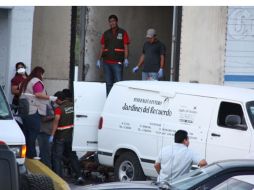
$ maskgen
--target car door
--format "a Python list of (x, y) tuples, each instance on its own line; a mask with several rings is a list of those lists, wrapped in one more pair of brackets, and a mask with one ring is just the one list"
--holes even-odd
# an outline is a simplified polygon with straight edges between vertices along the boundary
[[(218, 100), (216, 104), (217, 104), (211, 123), (208, 134), (207, 139), (206, 158), (209, 163), (220, 160), (232, 159), (243, 158), (249, 158), (249, 153), (251, 141), (251, 128), (248, 126), (251, 126), (246, 116), (247, 116), (246, 110), (245, 110), (240, 102), (234, 102), (226, 100)], [(229, 126), (226, 126), (226, 117), (229, 115), (239, 115), (241, 119), (241, 126), (245, 126), (247, 128), (241, 128)]]
[(106, 90), (105, 83), (91, 82), (74, 82), (74, 131), (72, 148), (76, 151), (97, 151), (98, 141), (97, 142), (98, 136), (98, 126), (101, 113), (103, 109), (106, 98)]

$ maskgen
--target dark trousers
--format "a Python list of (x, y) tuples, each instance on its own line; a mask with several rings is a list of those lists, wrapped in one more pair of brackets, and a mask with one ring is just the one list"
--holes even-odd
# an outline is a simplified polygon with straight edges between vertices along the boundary
[(50, 168), (51, 168), (51, 144), (50, 146), (49, 139), (50, 135), (46, 133), (42, 132), (40, 132), (37, 139), (38, 141), (40, 153), (40, 159), (41, 157), (40, 161), (46, 165)]
[(64, 156), (65, 156), (70, 159), (70, 162), (72, 170), (75, 172), (77, 178), (82, 176), (79, 163), (78, 158), (75, 151), (72, 151), (72, 143), (71, 139), (65, 139), (63, 138), (59, 139), (55, 138), (53, 142), (52, 153), (52, 163), (53, 169), (57, 175), (58, 174), (61, 177), (63, 177), (63, 163), (62, 163)]
[(108, 95), (112, 87), (115, 82), (122, 81), (123, 77), (123, 64), (113, 64), (103, 63), (104, 77), (105, 77), (106, 87), (107, 95)]
[(28, 158), (32, 158), (37, 156), (36, 149), (36, 140), (38, 135), (40, 131), (40, 116), (38, 112), (35, 113), (35, 114), (24, 116), (22, 116), (23, 126), (23, 131), (25, 136), (27, 149), (26, 157)]

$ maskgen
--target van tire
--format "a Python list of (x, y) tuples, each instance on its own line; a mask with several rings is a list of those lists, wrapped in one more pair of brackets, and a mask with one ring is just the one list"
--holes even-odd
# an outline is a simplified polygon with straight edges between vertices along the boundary
[(20, 190), (54, 190), (54, 186), (52, 180), (52, 179), (47, 176), (39, 174), (25, 174), (21, 176)]
[[(131, 152), (125, 152), (118, 157), (115, 163), (114, 170), (114, 176), (116, 181), (138, 181), (145, 180), (146, 178), (143, 171), (141, 166), (139, 160), (135, 154)], [(129, 173), (128, 171), (129, 169)]]

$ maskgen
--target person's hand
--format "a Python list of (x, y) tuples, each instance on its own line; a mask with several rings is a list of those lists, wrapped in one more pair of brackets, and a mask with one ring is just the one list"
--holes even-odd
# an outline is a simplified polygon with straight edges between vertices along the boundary
[(127, 58), (125, 58), (124, 61), (124, 66), (127, 67), (128, 67), (129, 63)]
[(163, 69), (161, 67), (158, 72), (158, 78), (162, 78), (163, 76)]
[(97, 60), (96, 65), (99, 70), (101, 66), (101, 61), (99, 60)]
[(132, 71), (134, 73), (136, 73), (138, 71), (139, 67), (137, 66), (133, 68)]
[(56, 96), (49, 96), (49, 100), (54, 102), (58, 99), (57, 98)]
[(52, 134), (49, 138), (49, 143), (52, 143), (54, 138), (54, 136)]

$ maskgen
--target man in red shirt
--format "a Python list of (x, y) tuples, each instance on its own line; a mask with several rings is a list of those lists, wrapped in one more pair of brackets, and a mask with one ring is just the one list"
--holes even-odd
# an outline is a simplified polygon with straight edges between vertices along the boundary
[(105, 76), (107, 95), (108, 95), (114, 83), (122, 80), (123, 76), (123, 65), (128, 68), (128, 49), (129, 39), (128, 35), (126, 31), (118, 27), (118, 19), (116, 15), (110, 15), (108, 19), (109, 23), (110, 29), (104, 32), (101, 38), (101, 49), (99, 55), (99, 57), (96, 64), (99, 69), (101, 66), (101, 57), (103, 61), (103, 62), (104, 78)]

